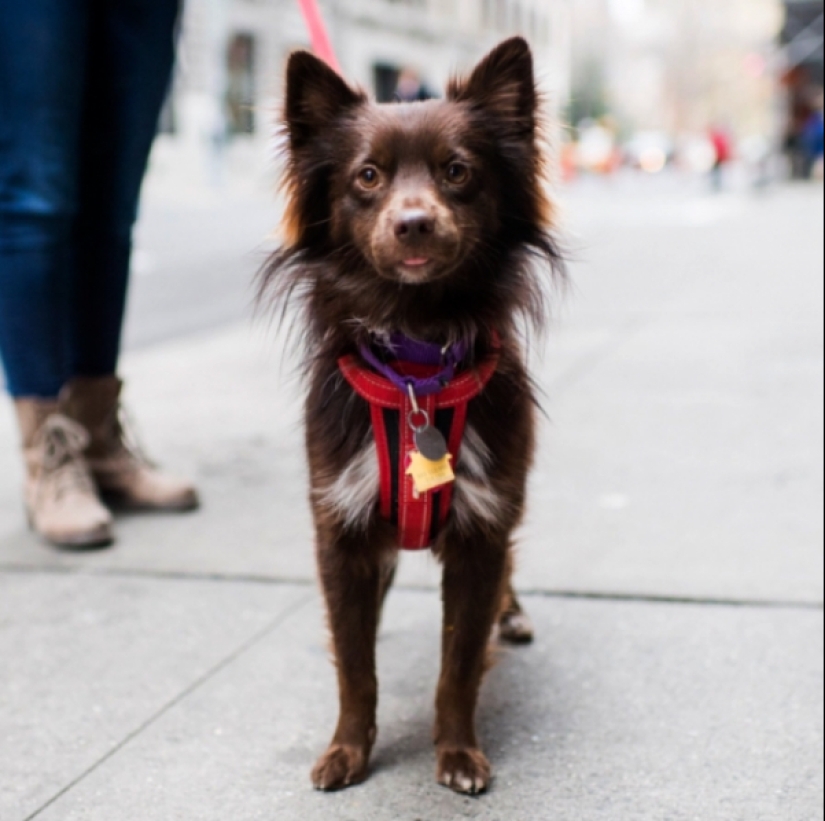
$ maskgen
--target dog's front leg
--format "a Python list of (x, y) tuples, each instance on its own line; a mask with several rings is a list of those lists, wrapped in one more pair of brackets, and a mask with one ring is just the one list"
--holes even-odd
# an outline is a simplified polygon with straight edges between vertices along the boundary
[(382, 590), (382, 567), (381, 554), (366, 537), (339, 532), (321, 532), (318, 539), (318, 561), (321, 581), (325, 597), (338, 677), (339, 697), (339, 720), (331, 744), (312, 771), (312, 782), (317, 789), (328, 791), (340, 789), (359, 783), (366, 778), (369, 758), (376, 736), (377, 681), (375, 659), (375, 648)]
[(506, 534), (493, 537), (479, 533), (475, 538), (450, 534), (443, 556), (444, 568), (443, 586), (444, 614), (442, 649), (442, 669), (437, 693), (435, 739), (437, 747), (437, 776), (439, 782), (461, 793), (476, 794), (486, 790), (490, 779), (490, 766), (478, 744), (475, 729), (475, 713), (479, 689), (486, 665), (486, 657), (492, 629), (499, 612), (506, 579), (509, 540)]

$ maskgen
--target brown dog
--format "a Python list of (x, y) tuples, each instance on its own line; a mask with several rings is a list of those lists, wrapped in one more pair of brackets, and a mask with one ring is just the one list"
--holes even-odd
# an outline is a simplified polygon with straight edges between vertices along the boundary
[(296, 53), (289, 59), (285, 127), (288, 138), (286, 244), (266, 265), (263, 286), (285, 301), (297, 292), (302, 299), (309, 388), (305, 411), (318, 567), (326, 600), (339, 681), (340, 717), (331, 745), (312, 771), (313, 785), (327, 791), (362, 782), (376, 735), (377, 686), (374, 647), (382, 602), (393, 576), (399, 547), (431, 547), (443, 564), (443, 665), (436, 698), (437, 780), (461, 793), (479, 793), (489, 785), (490, 767), (475, 738), (474, 715), (491, 633), (497, 623), (504, 640), (530, 641), (531, 629), (510, 586), (511, 534), (521, 518), (533, 446), (534, 394), (523, 361), (520, 327), (544, 321), (546, 273), (561, 266), (549, 231), (550, 209), (544, 194), (532, 57), (526, 41), (514, 38), (495, 49), (465, 81), (453, 80), (443, 101), (375, 106), (310, 53)]

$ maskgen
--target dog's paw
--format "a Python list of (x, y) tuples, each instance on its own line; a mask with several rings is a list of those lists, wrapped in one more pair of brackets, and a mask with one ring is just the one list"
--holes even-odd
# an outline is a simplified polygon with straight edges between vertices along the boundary
[(518, 645), (524, 645), (532, 643), (534, 639), (534, 631), (532, 623), (529, 617), (523, 612), (511, 612), (503, 615), (499, 621), (497, 634), (499, 641), (509, 644)]
[(323, 791), (333, 791), (343, 789), (361, 783), (367, 776), (367, 754), (361, 748), (351, 745), (333, 744), (318, 761), (313, 769), (311, 777), (314, 788)]
[(486, 792), (491, 778), (491, 770), (489, 762), (481, 751), (477, 749), (452, 749), (438, 749), (438, 761), (437, 778), (439, 783), (461, 794), (476, 795)]

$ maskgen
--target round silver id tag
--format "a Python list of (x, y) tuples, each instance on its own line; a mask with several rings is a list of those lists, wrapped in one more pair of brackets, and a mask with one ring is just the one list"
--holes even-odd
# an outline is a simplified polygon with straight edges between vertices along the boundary
[(415, 431), (414, 438), (417, 450), (428, 460), (434, 462), (438, 462), (445, 458), (448, 454), (448, 447), (445, 438), (438, 429), (430, 425), (427, 425)]
[[(428, 413), (419, 406), (413, 386), (409, 383), (408, 390), (413, 410), (409, 414), (408, 423), (413, 431), (416, 449), (426, 460), (433, 462), (439, 462), (445, 458), (449, 452), (446, 440), (439, 430), (431, 425)], [(421, 424), (416, 423), (420, 417)]]

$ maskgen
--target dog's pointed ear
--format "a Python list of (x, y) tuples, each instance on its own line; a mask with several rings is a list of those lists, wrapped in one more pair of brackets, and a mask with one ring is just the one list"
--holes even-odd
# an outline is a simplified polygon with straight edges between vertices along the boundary
[(515, 37), (503, 42), (482, 60), (466, 80), (453, 80), (448, 87), (447, 93), (448, 99), (459, 102), (465, 102), (498, 118), (505, 123), (520, 131), (533, 131), (535, 127), (538, 96), (535, 83), (532, 53), (526, 39)]
[(287, 129), (293, 149), (303, 146), (322, 130), (331, 125), (345, 111), (365, 101), (364, 95), (355, 91), (331, 68), (324, 62), (308, 52), (300, 51), (291, 54), (287, 67), (285, 117)]

